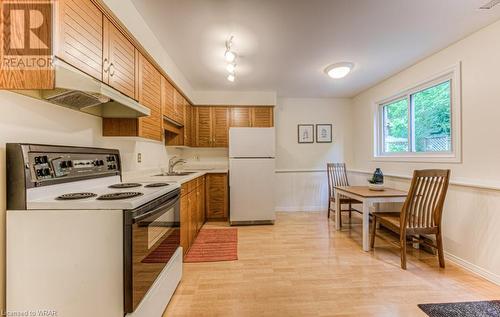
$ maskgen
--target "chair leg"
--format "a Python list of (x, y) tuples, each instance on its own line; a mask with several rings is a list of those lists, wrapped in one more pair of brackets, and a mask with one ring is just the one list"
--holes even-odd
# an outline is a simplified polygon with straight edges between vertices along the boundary
[(406, 254), (406, 237), (405, 235), (401, 235), (400, 241), (401, 247), (401, 268), (404, 270), (408, 269), (407, 268), (406, 261), (407, 263)]
[(328, 208), (327, 213), (327, 217), (330, 218), (331, 204), (331, 200), (329, 196)]
[(339, 204), (339, 208), (338, 212), (337, 210), (334, 211), (339, 213), (339, 226), (342, 227), (342, 211), (341, 213), (342, 208), (342, 204)]
[(353, 218), (352, 217), (352, 204), (353, 203), (349, 202), (349, 219)]
[(372, 228), (370, 244), (370, 248), (373, 249), (374, 247), (375, 240), (376, 234), (376, 225), (377, 217), (374, 216), (372, 222)]
[(442, 237), (442, 236), (440, 229), (436, 235), (436, 239), (438, 250), (438, 252), (439, 264), (441, 268), (445, 268), (445, 264), (444, 253)]

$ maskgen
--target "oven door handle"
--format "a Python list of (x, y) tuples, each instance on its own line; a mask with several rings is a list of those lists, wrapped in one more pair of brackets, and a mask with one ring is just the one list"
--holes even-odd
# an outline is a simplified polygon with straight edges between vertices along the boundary
[(132, 218), (134, 224), (144, 219), (154, 215), (164, 210), (164, 209), (168, 209), (173, 206), (179, 201), (180, 198), (181, 197), (177, 196), (173, 199), (168, 201), (164, 204), (152, 210), (140, 215), (136, 216)]

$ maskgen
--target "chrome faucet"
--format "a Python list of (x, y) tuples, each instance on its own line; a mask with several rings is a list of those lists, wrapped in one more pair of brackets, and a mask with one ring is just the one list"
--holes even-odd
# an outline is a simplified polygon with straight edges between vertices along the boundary
[(181, 163), (186, 163), (186, 160), (182, 159), (177, 159), (177, 156), (173, 156), (173, 157), (169, 159), (168, 172), (170, 174), (174, 173), (173, 169), (174, 169), (175, 166)]

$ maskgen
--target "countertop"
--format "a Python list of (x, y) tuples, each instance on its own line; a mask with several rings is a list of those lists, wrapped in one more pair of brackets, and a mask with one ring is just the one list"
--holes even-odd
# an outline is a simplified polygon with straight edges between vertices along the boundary
[(228, 168), (214, 168), (212, 169), (188, 169), (176, 170), (176, 172), (193, 172), (192, 174), (180, 176), (160, 176), (161, 172), (149, 173), (149, 175), (145, 175), (138, 178), (134, 178), (129, 181), (157, 182), (175, 182), (181, 184), (185, 183), (202, 176), (206, 174), (221, 173), (228, 173)]

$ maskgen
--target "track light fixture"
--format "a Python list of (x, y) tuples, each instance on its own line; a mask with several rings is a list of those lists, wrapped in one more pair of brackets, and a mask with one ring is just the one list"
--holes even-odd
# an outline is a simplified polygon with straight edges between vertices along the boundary
[(227, 80), (231, 82), (234, 82), (235, 78), (235, 73), (236, 65), (235, 61), (237, 57), (237, 55), (232, 49), (233, 41), (234, 37), (232, 34), (229, 39), (225, 42), (226, 50), (224, 56), (225, 59), (228, 64), (226, 67), (226, 69), (229, 73), (228, 77), (227, 75)]

